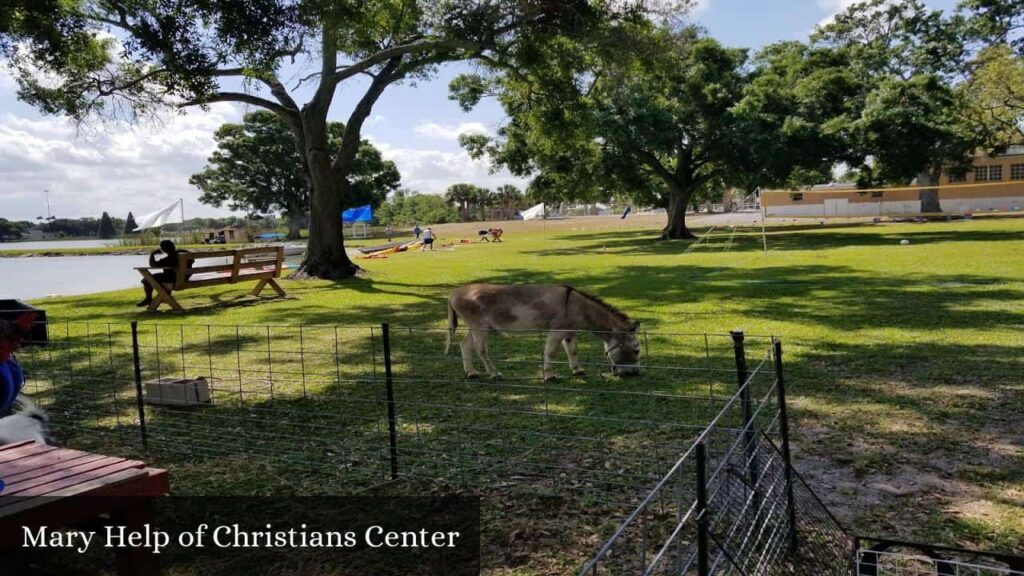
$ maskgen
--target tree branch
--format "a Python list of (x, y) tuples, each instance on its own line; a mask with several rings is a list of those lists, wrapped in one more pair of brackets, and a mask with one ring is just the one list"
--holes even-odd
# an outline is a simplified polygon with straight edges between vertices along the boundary
[(655, 154), (638, 147), (634, 149), (634, 153), (639, 157), (642, 162), (646, 164), (671, 187), (679, 185), (673, 174), (662, 164)]
[(327, 77), (326, 81), (336, 85), (346, 79), (368, 70), (375, 66), (389, 61), (394, 58), (413, 53), (438, 49), (449, 50), (463, 49), (468, 50), (476, 50), (480, 48), (472, 42), (456, 40), (422, 40), (419, 41), (396, 46), (382, 50), (356, 63), (340, 68), (334, 67), (335, 71)]
[(290, 113), (288, 109), (278, 104), (264, 98), (249, 94), (237, 92), (219, 92), (206, 97), (193, 100), (178, 104), (179, 108), (198, 106), (202, 106), (217, 102), (239, 102), (263, 108), (276, 113), (284, 117), (288, 117)]
[(403, 59), (399, 56), (388, 62), (374, 80), (351, 114), (345, 126), (344, 134), (337, 155), (332, 164), (332, 169), (339, 172), (346, 173), (356, 155), (361, 142), (361, 128), (365, 120), (369, 116), (373, 106), (388, 85), (402, 78), (405, 74), (399, 70)]

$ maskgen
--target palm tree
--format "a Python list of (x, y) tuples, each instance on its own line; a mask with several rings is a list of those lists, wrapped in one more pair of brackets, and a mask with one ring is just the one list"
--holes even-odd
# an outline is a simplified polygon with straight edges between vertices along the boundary
[(476, 197), (475, 186), (467, 183), (459, 183), (449, 187), (445, 195), (446, 201), (451, 205), (458, 208), (463, 221), (467, 221), (470, 219), (469, 210), (470, 203), (474, 201)]
[(497, 188), (495, 195), (499, 204), (502, 206), (505, 219), (513, 219), (518, 206), (524, 197), (522, 193), (517, 187), (507, 184)]
[(488, 220), (487, 215), (487, 208), (494, 205), (496, 197), (492, 191), (486, 188), (480, 187), (475, 187), (474, 196), (474, 202), (478, 207), (481, 221)]

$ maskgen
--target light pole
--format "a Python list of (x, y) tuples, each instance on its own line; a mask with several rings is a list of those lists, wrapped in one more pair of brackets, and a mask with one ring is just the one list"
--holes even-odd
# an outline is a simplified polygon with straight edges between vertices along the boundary
[(49, 198), (49, 193), (48, 189), (45, 189), (44, 192), (46, 198), (47, 210), (47, 216), (46, 220), (51, 221), (55, 219), (52, 214)]

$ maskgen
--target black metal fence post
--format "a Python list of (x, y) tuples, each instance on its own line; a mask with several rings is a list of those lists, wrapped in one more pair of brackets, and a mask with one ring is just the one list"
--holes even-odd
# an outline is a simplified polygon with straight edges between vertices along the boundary
[(759, 513), (761, 504), (757, 491), (759, 476), (755, 441), (757, 437), (753, 420), (754, 406), (748, 381), (750, 377), (747, 365), (745, 350), (745, 336), (743, 330), (734, 330), (730, 332), (733, 341), (737, 376), (737, 382), (742, 408), (743, 430), (746, 460), (746, 466), (750, 489), (753, 494), (753, 500), (751, 509), (755, 515)]
[(779, 422), (782, 447), (782, 454), (784, 462), (784, 477), (786, 493), (789, 528), (789, 548), (791, 552), (796, 550), (797, 542), (797, 536), (796, 513), (794, 499), (788, 416), (786, 400), (785, 385), (783, 365), (782, 345), (780, 340), (773, 338), (773, 352), (775, 361), (776, 381), (779, 409)]
[(393, 381), (389, 323), (381, 323), (382, 334), (387, 404), (387, 412), (389, 431), (389, 447), (391, 480), (398, 479), (398, 459), (395, 400)]
[(708, 535), (709, 515), (707, 508), (707, 458), (705, 442), (699, 442), (695, 448), (696, 472), (697, 528), (697, 562), (698, 576), (709, 576), (710, 572), (709, 565)]
[(132, 320), (131, 327), (134, 373), (136, 396), (136, 400), (142, 444), (144, 449), (148, 449), (148, 437), (145, 420), (144, 400), (143, 395), (140, 351), (138, 335), (138, 321)]
[(744, 424), (747, 424), (752, 418), (751, 396), (749, 387), (744, 387), (749, 376), (745, 352), (745, 336), (743, 330), (734, 330), (729, 332), (733, 341), (737, 379), (738, 390), (740, 391), (741, 402), (743, 411)]

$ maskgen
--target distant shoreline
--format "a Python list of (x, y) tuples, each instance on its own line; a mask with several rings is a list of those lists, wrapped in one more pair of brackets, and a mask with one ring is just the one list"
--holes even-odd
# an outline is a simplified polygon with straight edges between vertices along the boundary
[(141, 248), (137, 247), (123, 248), (82, 248), (48, 249), (6, 250), (0, 247), (0, 258), (56, 257), (67, 256), (88, 256), (111, 255), (148, 255), (153, 248)]

